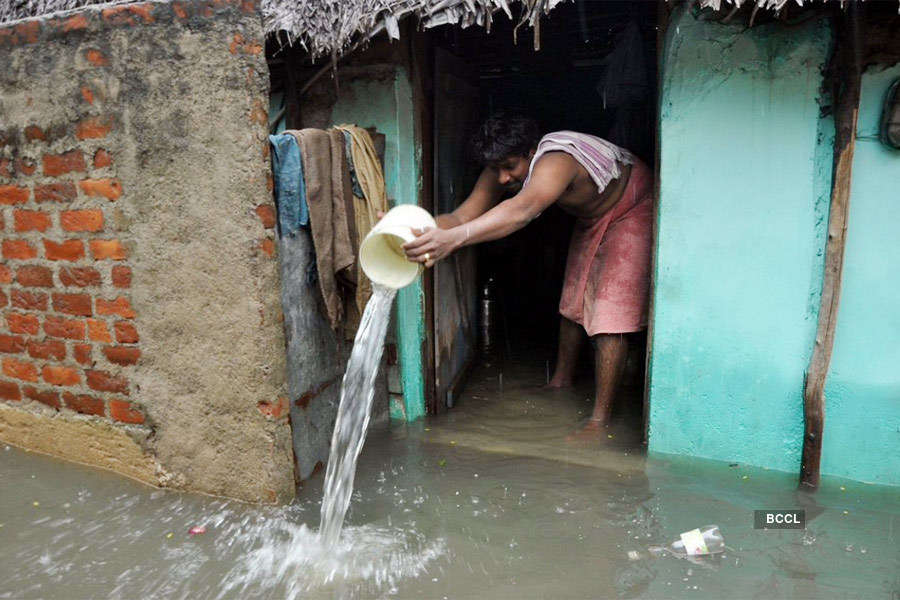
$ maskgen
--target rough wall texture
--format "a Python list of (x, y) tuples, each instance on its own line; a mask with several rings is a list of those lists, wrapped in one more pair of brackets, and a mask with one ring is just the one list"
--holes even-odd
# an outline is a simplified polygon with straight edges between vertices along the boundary
[(661, 163), (650, 383), (650, 451), (734, 461), (796, 472), (799, 468), (803, 426), (802, 397), (804, 376), (815, 335), (831, 174), (831, 142), (820, 122), (819, 95), (831, 36), (828, 21), (812, 20), (791, 29), (775, 24), (755, 27), (751, 30), (696, 20), (685, 11), (670, 24), (665, 60), (661, 112)]
[(293, 467), (284, 375), (284, 349), (266, 135), (268, 81), (260, 19), (253, 2), (245, 0), (195, 0), (90, 9), (52, 19), (26, 21), (0, 30), (0, 207), (3, 263), (0, 267), (0, 352), (2, 356), (0, 438), (12, 443), (119, 471), (149, 482), (256, 501), (285, 501), (293, 497)]
[(854, 155), (849, 218), (842, 287), (833, 356), (826, 387), (826, 411), (821, 472), (875, 483), (900, 485), (900, 362), (900, 282), (892, 275), (900, 271), (900, 246), (897, 242), (896, 225), (900, 216), (900, 205), (897, 201), (897, 183), (900, 179), (900, 151), (888, 148), (879, 141), (878, 134), (883, 103), (890, 85), (900, 77), (900, 64), (889, 67), (872, 67), (863, 74), (857, 137)]

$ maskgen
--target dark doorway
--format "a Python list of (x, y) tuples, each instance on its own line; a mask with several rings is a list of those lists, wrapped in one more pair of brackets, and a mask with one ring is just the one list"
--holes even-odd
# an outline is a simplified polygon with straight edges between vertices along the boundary
[[(442, 27), (429, 33), (434, 51), (434, 132), (435, 212), (449, 212), (465, 199), (481, 169), (468, 155), (466, 142), (481, 121), (496, 110), (522, 114), (537, 120), (545, 132), (566, 129), (597, 135), (632, 151), (652, 168), (655, 163), (657, 6), (656, 2), (579, 2), (562, 4), (540, 22), (540, 50), (535, 50), (532, 29), (520, 28), (517, 43), (513, 43), (515, 24), (498, 12), (490, 34), (479, 28)], [(435, 270), (434, 303), (435, 370), (438, 410), (455, 404), (469, 368), (487, 363), (501, 370), (504, 361), (528, 362), (542, 376), (554, 367), (559, 323), (558, 307), (573, 219), (554, 205), (523, 229), (500, 241), (482, 244), (447, 261)], [(642, 389), (646, 334), (633, 334), (625, 384)], [(592, 379), (591, 353), (585, 343), (580, 378)], [(491, 296), (493, 312), (485, 323), (482, 308), (485, 292)], [(479, 329), (488, 329), (491, 345), (489, 354), (478, 350), (485, 340)], [(640, 419), (640, 401), (636, 417)]]

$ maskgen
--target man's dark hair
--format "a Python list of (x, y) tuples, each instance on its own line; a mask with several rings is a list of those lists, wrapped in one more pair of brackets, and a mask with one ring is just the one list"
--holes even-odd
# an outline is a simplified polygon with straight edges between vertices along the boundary
[(497, 113), (487, 118), (480, 127), (471, 140), (471, 148), (474, 158), (484, 165), (494, 165), (511, 156), (518, 156), (527, 157), (530, 150), (536, 147), (541, 137), (540, 128), (535, 120), (519, 115)]

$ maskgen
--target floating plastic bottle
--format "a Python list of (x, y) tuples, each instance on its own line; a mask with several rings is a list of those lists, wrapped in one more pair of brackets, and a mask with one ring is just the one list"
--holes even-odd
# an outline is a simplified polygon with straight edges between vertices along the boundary
[(652, 554), (659, 555), (667, 552), (679, 557), (700, 556), (721, 553), (725, 551), (724, 539), (717, 525), (708, 525), (701, 528), (694, 529), (681, 534), (679, 539), (674, 541), (667, 548), (659, 546), (648, 548)]

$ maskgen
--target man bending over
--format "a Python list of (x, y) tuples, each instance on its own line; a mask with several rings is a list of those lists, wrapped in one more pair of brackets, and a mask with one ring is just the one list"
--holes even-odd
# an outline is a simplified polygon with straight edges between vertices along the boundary
[(493, 116), (484, 122), (471, 143), (484, 168), (469, 196), (454, 212), (437, 216), (438, 228), (425, 231), (404, 247), (408, 257), (429, 267), (462, 246), (499, 239), (521, 229), (553, 203), (576, 218), (568, 255), (564, 283), (559, 308), (561, 316), (558, 355), (551, 387), (571, 386), (583, 333), (591, 339), (595, 352), (595, 400), (592, 416), (580, 434), (588, 436), (599, 433), (609, 420), (613, 400), (626, 362), (628, 346), (623, 334), (646, 329), (652, 238), (652, 176), (648, 168), (628, 151), (596, 136), (561, 130), (541, 137), (535, 121), (520, 117)]

